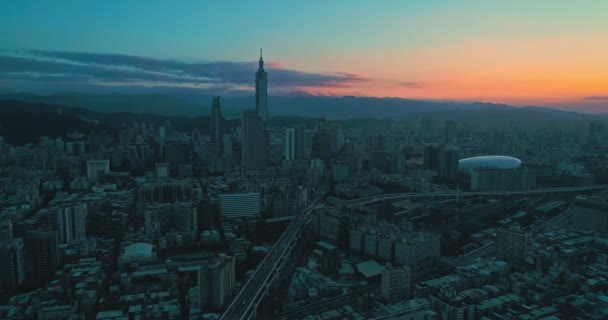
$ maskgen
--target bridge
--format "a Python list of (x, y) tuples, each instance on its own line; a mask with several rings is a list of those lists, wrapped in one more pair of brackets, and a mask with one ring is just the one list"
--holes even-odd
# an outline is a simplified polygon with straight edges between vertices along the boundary
[(476, 191), (464, 192), (454, 191), (444, 192), (410, 193), (399, 193), (385, 194), (366, 197), (344, 201), (349, 206), (360, 205), (364, 205), (383, 201), (410, 198), (419, 198), (438, 197), (447, 198), (449, 197), (458, 198), (484, 196), (488, 196), (501, 197), (519, 195), (533, 195), (567, 193), (590, 191), (607, 189), (608, 185), (594, 185), (592, 186), (566, 187), (535, 189), (505, 191)]
[(324, 206), (313, 201), (295, 216), (269, 252), (258, 266), (254, 273), (239, 292), (221, 316), (219, 320), (230, 320), (255, 319), (257, 314), (257, 308), (273, 286), (277, 284), (283, 272), (292, 253), (305, 232), (306, 227), (310, 221), (310, 213), (315, 210)]

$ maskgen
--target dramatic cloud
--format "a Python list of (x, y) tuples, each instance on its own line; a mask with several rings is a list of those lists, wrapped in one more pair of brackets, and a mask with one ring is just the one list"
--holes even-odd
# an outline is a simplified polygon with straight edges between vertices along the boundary
[[(0, 50), (0, 74), (4, 78), (3, 85), (32, 82), (39, 86), (46, 83), (54, 87), (64, 85), (69, 88), (76, 86), (119, 87), (132, 89), (136, 87), (154, 87), (165, 90), (172, 87), (190, 90), (217, 90), (223, 92), (241, 92), (253, 89), (254, 74), (258, 67), (258, 61), (246, 62), (212, 61), (208, 62), (189, 62), (166, 59), (160, 59), (130, 55), (32, 50), (31, 51), (13, 53)], [(266, 64), (269, 75), (269, 87), (276, 92), (287, 92), (309, 88), (347, 88), (365, 83), (372, 80), (354, 74), (344, 73), (312, 73), (284, 68), (278, 62), (271, 62)]]

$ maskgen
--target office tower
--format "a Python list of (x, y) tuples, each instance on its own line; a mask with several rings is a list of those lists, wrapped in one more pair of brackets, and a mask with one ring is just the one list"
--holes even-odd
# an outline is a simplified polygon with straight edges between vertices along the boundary
[(411, 272), (408, 266), (398, 268), (391, 265), (391, 263), (387, 263), (382, 273), (381, 280), (381, 296), (390, 303), (399, 302), (397, 301), (408, 299), (411, 285)]
[(146, 235), (154, 239), (163, 236), (170, 227), (170, 220), (172, 208), (172, 205), (167, 203), (156, 203), (147, 205), (144, 212), (144, 231)]
[(164, 157), (164, 152), (166, 141), (166, 127), (164, 126), (160, 126), (158, 129), (158, 139), (161, 157)]
[(432, 132), (433, 128), (433, 122), (431, 117), (423, 117), (422, 119), (421, 130), (423, 133), (428, 134)]
[(0, 241), (12, 240), (13, 238), (13, 226), (11, 221), (7, 219), (1, 222), (0, 223)]
[(24, 244), (27, 259), (31, 264), (31, 277), (33, 281), (39, 284), (45, 283), (53, 279), (56, 270), (59, 265), (59, 259), (58, 236), (57, 231), (29, 231), (25, 233)]
[(603, 132), (604, 128), (602, 124), (595, 122), (590, 122), (588, 128), (588, 142), (591, 144), (595, 144), (599, 142), (600, 138), (600, 136)]
[(256, 110), (244, 110), (242, 121), (243, 132), (242, 141), (242, 162), (243, 172), (257, 171), (264, 168), (264, 142), (263, 144), (264, 137), (263, 122)]
[(342, 146), (342, 138), (341, 127), (339, 123), (331, 123), (329, 126), (329, 131), (330, 149), (332, 154), (335, 154), (339, 152)]
[(0, 242), (0, 262), (0, 291), (15, 291), (22, 285), (25, 278), (24, 247), (23, 241), (20, 237), (16, 239), (10, 240)]
[(284, 189), (275, 194), (272, 200), (272, 218), (278, 218), (292, 215), (292, 202), (289, 197), (288, 193)]
[(222, 217), (237, 218), (254, 217), (260, 214), (261, 206), (261, 200), (260, 193), (233, 193), (229, 194), (223, 194), (219, 195), (220, 203), (220, 211)]
[(316, 143), (316, 155), (322, 160), (326, 162), (330, 160), (332, 151), (331, 148), (331, 137), (330, 126), (329, 122), (323, 120), (318, 123), (318, 129)]
[(212, 100), (211, 108), (210, 121), (210, 141), (220, 144), (220, 150), (221, 148), (222, 137), (221, 132), (221, 122), (222, 118), (220, 104), (220, 96), (215, 96)]
[(262, 55), (262, 51), (260, 48), (260, 53), (259, 68), (256, 74), (255, 86), (256, 92), (256, 111), (262, 120), (263, 121), (267, 121), (268, 117), (267, 78), (267, 74), (264, 68), (264, 63)]
[(374, 134), (369, 137), (369, 142), (368, 144), (369, 150), (375, 151), (373, 150), (386, 150), (387, 148), (387, 140), (385, 136), (381, 134)]
[(350, 239), (348, 235), (348, 214), (335, 210), (325, 210), (319, 215), (320, 223), (320, 228), (319, 233), (321, 240), (323, 240), (342, 247), (348, 247)]
[(223, 135), (222, 143), (223, 151), (222, 149), (222, 154), (224, 158), (229, 158), (233, 156), (233, 143), (231, 135), (225, 134), (227, 135)]
[(294, 160), (295, 158), (295, 130), (292, 128), (287, 128), (286, 130), (285, 128), (284, 147), (284, 154), (285, 160)]
[(423, 169), (437, 171), (440, 165), (440, 155), (442, 147), (437, 144), (428, 144), (424, 146), (423, 157)]
[(55, 226), (58, 233), (58, 241), (63, 244), (76, 240), (82, 240), (86, 239), (86, 226), (87, 208), (86, 204), (79, 203), (81, 204), (71, 204), (65, 205), (57, 209), (55, 213)]
[(444, 143), (449, 146), (456, 146), (457, 144), (457, 122), (453, 121), (446, 121), (444, 125), (445, 126), (444, 131)]
[(199, 271), (199, 297), (202, 306), (207, 306), (215, 311), (222, 311), (228, 304), (233, 295), (235, 276), (235, 258), (221, 253), (218, 258), (209, 262), (207, 266), (202, 267)]
[(502, 228), (497, 231), (497, 259), (500, 260), (505, 261), (514, 266), (519, 267), (524, 266), (525, 264), (528, 247), (528, 235), (522, 230), (518, 224), (514, 224), (511, 228)]
[(183, 203), (179, 203), (179, 202), (174, 204), (172, 215), (172, 227), (178, 232), (190, 234), (194, 237), (198, 232), (198, 220), (197, 207), (191, 202)]
[(95, 183), (99, 181), (104, 175), (110, 172), (109, 167), (109, 160), (87, 160), (87, 178), (90, 183)]
[(369, 170), (376, 169), (383, 173), (389, 173), (391, 165), (391, 158), (388, 152), (381, 150), (374, 150), (369, 152), (369, 156), (368, 168)]
[(181, 164), (186, 163), (189, 158), (192, 149), (190, 144), (184, 141), (171, 141), (166, 144), (165, 149), (165, 160), (171, 168), (177, 168)]
[(454, 178), (458, 175), (459, 153), (459, 149), (454, 147), (445, 147), (440, 150), (439, 155), (439, 168), (438, 173), (440, 177), (447, 178)]
[(300, 125), (294, 127), (294, 148), (295, 158), (300, 159), (304, 158), (306, 154), (305, 152), (306, 148), (306, 136), (305, 127)]
[[(268, 158), (271, 154), (271, 133), (269, 129), (264, 128), (263, 131), (263, 146), (264, 164), (270, 158)], [(262, 125), (264, 125), (263, 122)]]
[(197, 207), (198, 215), (197, 221), (199, 230), (206, 230), (212, 228), (215, 224), (215, 222), (218, 218), (220, 214), (219, 204), (207, 200), (203, 200), (199, 202)]

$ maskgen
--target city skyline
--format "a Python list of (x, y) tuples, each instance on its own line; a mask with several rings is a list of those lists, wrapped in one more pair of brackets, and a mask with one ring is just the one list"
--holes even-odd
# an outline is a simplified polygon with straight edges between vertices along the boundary
[(227, 4), (211, 4), (184, 2), (174, 6), (157, 2), (105, 3), (94, 6), (70, 2), (42, 3), (24, 1), (7, 5), (0, 15), (0, 28), (3, 41), (0, 45), (0, 92), (61, 92), (149, 92), (172, 93), (195, 92), (224, 95), (251, 95), (255, 86), (250, 76), (256, 69), (256, 49), (262, 47), (266, 48), (269, 95), (373, 96), (434, 100), (482, 101), (520, 105), (538, 105), (606, 113), (606, 81), (602, 76), (608, 69), (602, 53), (606, 51), (605, 32), (608, 22), (601, 16), (608, 4), (598, 1), (585, 1), (584, 6), (561, 1), (513, 2), (502, 4), (496, 1), (468, 1), (457, 4), (441, 1), (430, 4), (388, 1), (378, 4), (345, 5), (318, 3), (310, 5), (287, 4), (271, 1), (253, 5), (243, 2)]

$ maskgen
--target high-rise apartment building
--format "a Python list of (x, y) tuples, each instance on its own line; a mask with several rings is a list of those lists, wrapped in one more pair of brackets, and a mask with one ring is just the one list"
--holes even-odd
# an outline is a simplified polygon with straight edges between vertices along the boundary
[(23, 284), (25, 277), (24, 248), (23, 239), (17, 238), (18, 239), (8, 240), (0, 242), (0, 262), (0, 291), (15, 291)]
[(58, 236), (57, 231), (29, 231), (25, 233), (24, 244), (27, 259), (31, 264), (31, 275), (33, 280), (41, 284), (53, 279), (56, 270), (59, 265), (59, 257)]
[(399, 267), (394, 267), (391, 263), (387, 263), (382, 273), (381, 280), (381, 296), (389, 302), (392, 303), (409, 298), (409, 294), (411, 285), (411, 272), (409, 266)]
[(285, 160), (294, 160), (295, 158), (295, 130), (292, 128), (287, 128), (286, 130), (285, 128), (284, 147), (284, 154)]
[(516, 224), (509, 228), (502, 228), (497, 231), (497, 259), (508, 262), (510, 264), (517, 267), (524, 266), (528, 248), (529, 238), (526, 232), (521, 229), (519, 225)]
[(228, 304), (233, 294), (235, 278), (235, 260), (233, 256), (228, 256), (224, 254), (220, 254), (218, 258), (211, 261), (199, 271), (199, 293), (200, 301), (202, 306), (207, 306), (213, 310), (218, 311), (222, 311)]
[(71, 204), (66, 204), (56, 209), (54, 219), (59, 241), (62, 244), (77, 240), (82, 240), (86, 239), (86, 229), (87, 205), (83, 203), (75, 203)]

